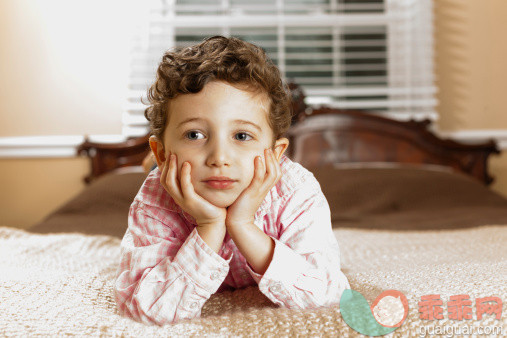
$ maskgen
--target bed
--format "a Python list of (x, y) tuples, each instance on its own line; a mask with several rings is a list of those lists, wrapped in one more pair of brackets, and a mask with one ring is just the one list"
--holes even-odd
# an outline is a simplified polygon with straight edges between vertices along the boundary
[[(500, 330), (507, 332), (507, 315), (504, 305), (500, 305), (501, 314), (477, 312), (477, 307), (485, 296), (507, 301), (507, 199), (487, 188), (495, 180), (488, 172), (488, 157), (500, 153), (493, 141), (472, 145), (440, 139), (432, 132), (430, 121), (396, 121), (368, 112), (339, 110), (327, 107), (309, 107), (304, 104), (304, 94), (299, 87), (292, 85), (294, 115), (293, 124), (287, 135), (291, 142), (287, 155), (313, 172), (330, 204), (334, 233), (340, 243), (342, 268), (353, 289), (363, 294), (370, 304), (384, 290), (398, 290), (407, 297), (409, 309), (405, 322), (391, 335), (410, 336), (442, 330)], [(0, 226), (0, 335), (15, 336), (21, 335), (170, 336), (353, 336), (361, 335), (349, 327), (337, 307), (302, 310), (292, 310), (276, 307), (254, 287), (215, 294), (204, 306), (200, 318), (161, 327), (141, 324), (119, 315), (113, 297), (113, 282), (120, 254), (119, 245), (126, 228), (128, 208), (146, 175), (139, 165), (148, 152), (148, 137), (144, 136), (116, 144), (102, 144), (84, 141), (77, 153), (90, 158), (91, 168), (85, 189), (42, 221), (26, 230)], [(451, 296), (468, 295), (473, 319), (452, 320)], [(431, 295), (440, 299), (443, 311), (441, 319), (432, 318), (418, 306), (423, 298)]]

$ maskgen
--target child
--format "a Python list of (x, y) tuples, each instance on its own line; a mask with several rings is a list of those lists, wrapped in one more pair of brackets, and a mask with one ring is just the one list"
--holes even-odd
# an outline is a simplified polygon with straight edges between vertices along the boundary
[(151, 104), (145, 112), (151, 129), (150, 145), (158, 166), (147, 177), (130, 208), (127, 230), (121, 244), (121, 260), (115, 284), (115, 296), (120, 312), (139, 321), (161, 325), (200, 316), (202, 306), (214, 292), (258, 284), (260, 291), (276, 304), (290, 308), (309, 308), (339, 303), (342, 291), (350, 285), (340, 269), (339, 247), (331, 228), (329, 207), (317, 181), (310, 172), (284, 155), (289, 142), (282, 136), (291, 123), (290, 100), (277, 68), (260, 48), (237, 39), (217, 36), (182, 51), (165, 53), (157, 71), (157, 78), (147, 94)]

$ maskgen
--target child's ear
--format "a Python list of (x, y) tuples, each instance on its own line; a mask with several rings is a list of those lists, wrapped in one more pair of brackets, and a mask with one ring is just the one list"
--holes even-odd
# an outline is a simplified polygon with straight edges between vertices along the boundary
[(149, 140), (149, 144), (152, 151), (155, 157), (157, 164), (157, 165), (160, 169), (161, 164), (165, 162), (166, 160), (165, 152), (163, 143), (155, 136), (150, 136)]
[(289, 144), (289, 140), (286, 138), (280, 138), (275, 142), (274, 149), (274, 153), (277, 159), (277, 161), (279, 161), (286, 150)]

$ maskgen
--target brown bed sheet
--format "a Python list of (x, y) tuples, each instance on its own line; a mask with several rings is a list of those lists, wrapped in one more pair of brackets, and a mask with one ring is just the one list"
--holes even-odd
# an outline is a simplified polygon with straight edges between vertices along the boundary
[[(312, 170), (321, 185), (330, 205), (334, 228), (362, 228), (395, 230), (429, 230), (462, 228), (494, 224), (507, 224), (507, 199), (490, 190), (474, 179), (462, 174), (410, 168), (361, 168), (349, 169), (326, 167)], [(43, 220), (28, 230), (37, 233), (70, 232), (110, 235), (122, 238), (127, 228), (128, 209), (147, 174), (141, 173), (111, 173), (103, 176), (92, 183), (74, 198), (56, 210)]]
[(88, 186), (84, 188), (82, 192), (53, 212), (43, 220), (29, 229), (29, 231), (37, 233), (70, 232), (99, 235), (109, 235), (122, 238), (127, 228), (128, 213), (130, 205), (146, 177), (146, 174), (137, 172), (135, 173), (125, 173), (119, 174), (115, 173), (107, 174), (99, 178)]
[(334, 229), (344, 227), (399, 230), (422, 230), (451, 229), (493, 224), (507, 224), (507, 199), (489, 189), (477, 180), (459, 173), (415, 168), (416, 167), (384, 168), (359, 168), (349, 169), (326, 167), (312, 170), (321, 185), (330, 205)]

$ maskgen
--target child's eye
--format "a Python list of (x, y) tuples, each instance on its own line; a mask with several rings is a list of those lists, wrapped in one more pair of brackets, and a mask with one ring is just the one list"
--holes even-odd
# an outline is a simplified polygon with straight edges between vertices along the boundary
[(240, 133), (236, 133), (236, 135), (235, 135), (237, 140), (243, 141), (247, 141), (253, 138), (248, 134), (243, 132), (238, 132)]
[[(188, 131), (185, 136), (189, 139), (191, 140), (195, 140), (204, 138), (204, 136), (201, 132), (195, 131)], [(201, 137), (198, 136), (200, 135)]]

